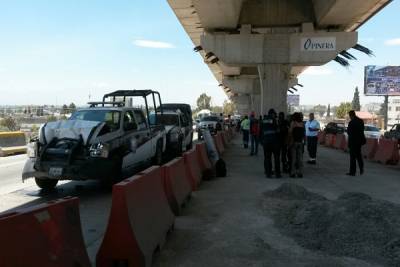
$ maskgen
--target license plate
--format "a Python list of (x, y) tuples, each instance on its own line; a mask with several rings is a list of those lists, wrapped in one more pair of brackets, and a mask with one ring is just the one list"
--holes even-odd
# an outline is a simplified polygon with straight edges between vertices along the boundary
[(49, 170), (49, 175), (53, 177), (60, 177), (62, 175), (63, 169), (64, 168), (56, 167), (51, 167)]

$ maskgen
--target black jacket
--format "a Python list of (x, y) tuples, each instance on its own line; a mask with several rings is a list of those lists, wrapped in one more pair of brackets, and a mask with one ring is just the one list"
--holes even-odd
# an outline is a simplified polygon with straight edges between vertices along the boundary
[(347, 131), (348, 135), (348, 146), (351, 147), (355, 147), (364, 145), (366, 143), (366, 139), (364, 133), (364, 124), (363, 120), (357, 117), (356, 117), (350, 121), (348, 125)]
[(264, 144), (268, 144), (275, 143), (279, 141), (278, 135), (279, 131), (279, 127), (277, 122), (275, 118), (269, 115), (265, 119), (264, 117), (261, 123), (261, 133), (260, 138), (261, 136), (261, 142)]

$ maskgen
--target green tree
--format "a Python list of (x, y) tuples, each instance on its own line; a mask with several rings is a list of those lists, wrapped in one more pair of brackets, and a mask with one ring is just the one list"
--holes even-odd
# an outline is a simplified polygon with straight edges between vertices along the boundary
[(2, 126), (6, 128), (10, 131), (14, 131), (18, 130), (18, 125), (15, 119), (11, 117), (7, 117), (0, 121), (0, 126)]
[(355, 90), (352, 102), (352, 109), (356, 111), (360, 111), (361, 108), (360, 103), (360, 99), (358, 87), (356, 87)]
[(207, 109), (211, 110), (211, 96), (208, 96), (204, 93), (197, 98), (197, 108), (198, 110)]
[(223, 113), (226, 115), (233, 115), (235, 113), (236, 109), (236, 107), (234, 103), (230, 101), (225, 100), (223, 104)]
[(62, 107), (61, 114), (67, 114), (68, 112), (68, 107), (65, 103)]
[(55, 120), (57, 120), (56, 116), (52, 115), (49, 115), (47, 118), (47, 122), (57, 121)]
[(68, 108), (69, 108), (69, 113), (72, 113), (76, 111), (76, 105), (73, 103), (71, 103)]
[(343, 102), (337, 107), (336, 112), (336, 117), (340, 119), (342, 119), (346, 118), (347, 115), (350, 110), (352, 110), (352, 104), (349, 102)]
[(326, 112), (327, 108), (325, 105), (316, 105), (318, 106), (314, 106), (313, 111), (321, 117), (323, 117), (324, 113)]

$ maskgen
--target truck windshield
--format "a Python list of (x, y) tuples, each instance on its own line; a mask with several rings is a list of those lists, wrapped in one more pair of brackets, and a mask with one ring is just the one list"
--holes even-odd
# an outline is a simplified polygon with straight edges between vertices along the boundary
[(203, 121), (219, 121), (218, 117), (214, 116), (206, 116), (208, 117), (204, 117), (200, 120)]
[(81, 110), (72, 114), (69, 120), (81, 120), (90, 121), (105, 122), (106, 124), (111, 130), (119, 128), (121, 113), (120, 111), (102, 110)]
[[(179, 125), (179, 119), (178, 115), (172, 114), (166, 114), (160, 115), (162, 114), (157, 114), (157, 123), (159, 123), (165, 125)], [(153, 113), (154, 114), (150, 114), (150, 122), (151, 124), (155, 124), (155, 114)]]

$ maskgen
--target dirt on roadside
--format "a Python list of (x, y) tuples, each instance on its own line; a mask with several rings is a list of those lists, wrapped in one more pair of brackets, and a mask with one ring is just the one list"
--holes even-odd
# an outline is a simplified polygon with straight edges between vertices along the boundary
[(276, 189), (264, 193), (263, 206), (266, 211), (272, 215), (275, 225), (282, 233), (291, 237), (299, 244), (307, 249), (325, 252), (331, 255), (351, 257), (389, 266), (400, 266), (400, 205), (374, 198), (362, 193), (344, 193), (335, 200), (329, 200), (318, 194), (309, 191), (303, 187), (292, 183), (285, 183)]

